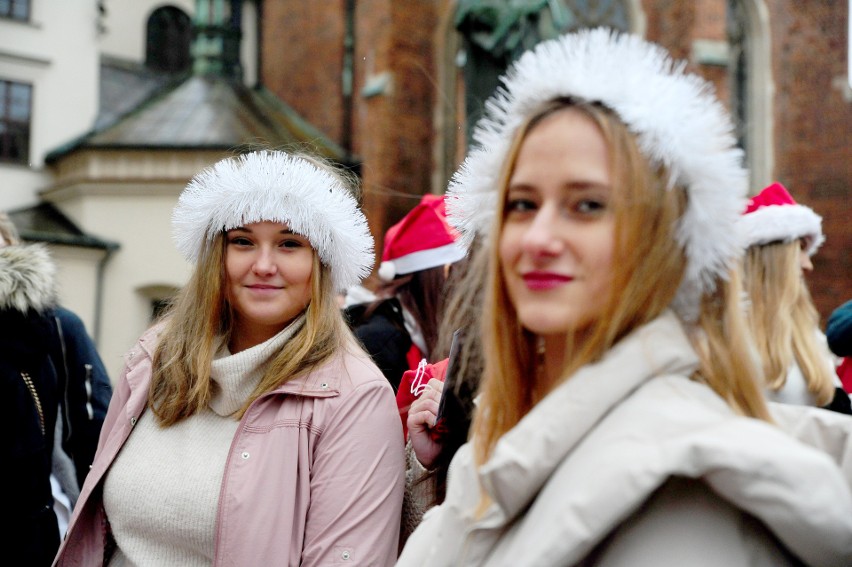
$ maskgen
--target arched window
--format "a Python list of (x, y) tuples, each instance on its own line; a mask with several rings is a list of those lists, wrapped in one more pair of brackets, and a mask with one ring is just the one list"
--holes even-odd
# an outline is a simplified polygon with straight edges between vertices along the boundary
[(484, 103), (498, 85), (498, 78), (520, 54), (542, 41), (577, 29), (604, 26), (624, 31), (631, 31), (630, 0), (528, 0), (509, 2), (502, 0), (458, 0), (455, 16), (455, 27), (462, 36), (462, 52), (459, 59), (463, 69), (465, 92), (465, 107), (468, 141), (473, 127), (482, 113)]
[(192, 26), (190, 17), (180, 9), (172, 6), (166, 6), (154, 10), (148, 20), (147, 27), (146, 66), (153, 70), (171, 73), (179, 73), (187, 70), (191, 67), (190, 47), (192, 32)]

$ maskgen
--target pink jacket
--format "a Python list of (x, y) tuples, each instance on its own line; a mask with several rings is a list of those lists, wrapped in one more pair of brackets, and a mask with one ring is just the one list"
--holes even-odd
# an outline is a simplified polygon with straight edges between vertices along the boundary
[[(326, 565), (333, 564), (382, 566), (395, 564), (404, 486), (404, 447), (392, 388), (380, 371), (353, 341), (350, 347), (307, 375), (286, 384), (255, 401), (240, 422), (226, 465), (217, 513), (214, 566)], [(103, 564), (106, 522), (101, 497), (104, 476), (146, 406), (152, 368), (152, 356), (157, 340), (156, 330), (148, 330), (127, 357), (125, 368), (117, 384), (102, 431), (95, 460), (87, 477), (54, 565), (99, 566)]]

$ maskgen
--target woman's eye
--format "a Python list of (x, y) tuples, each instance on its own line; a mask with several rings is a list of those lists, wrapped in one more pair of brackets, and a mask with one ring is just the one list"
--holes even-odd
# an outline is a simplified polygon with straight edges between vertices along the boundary
[(280, 244), (281, 247), (286, 248), (298, 248), (303, 246), (302, 242), (298, 240), (289, 239), (284, 241)]
[(585, 199), (578, 202), (574, 208), (581, 214), (595, 214), (603, 212), (606, 208), (606, 203), (598, 200), (589, 199)]
[(244, 246), (251, 245), (251, 241), (247, 238), (243, 236), (235, 236), (228, 239), (229, 244), (240, 246)]
[(535, 210), (536, 206), (534, 202), (529, 199), (516, 198), (507, 200), (506, 209), (507, 212), (526, 212), (530, 211)]

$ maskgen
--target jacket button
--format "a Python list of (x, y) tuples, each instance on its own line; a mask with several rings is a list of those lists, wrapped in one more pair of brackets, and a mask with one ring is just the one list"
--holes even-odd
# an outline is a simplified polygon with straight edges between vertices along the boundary
[(249, 452), (242, 452), (241, 454), (241, 458), (245, 460), (249, 459), (250, 455)]
[(328, 383), (323, 382), (323, 383), (320, 384), (321, 388), (326, 389), (328, 388)]
[(131, 426), (135, 426), (135, 425), (137, 422), (137, 418), (135, 417), (131, 417), (130, 422)]
[(348, 550), (342, 552), (341, 556), (343, 560), (349, 560), (351, 555), (350, 556), (350, 552)]

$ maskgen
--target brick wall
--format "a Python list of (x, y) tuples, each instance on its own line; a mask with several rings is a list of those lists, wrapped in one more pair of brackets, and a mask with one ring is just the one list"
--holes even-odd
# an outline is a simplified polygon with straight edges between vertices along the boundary
[[(363, 179), (365, 203), (374, 234), (380, 244), (385, 230), (399, 219), (417, 203), (421, 195), (428, 192), (432, 167), (431, 150), (433, 139), (432, 115), (435, 98), (434, 84), (435, 70), (432, 40), (437, 18), (436, 3), (427, 1), (368, 0), (358, 3), (358, 19), (357, 60), (361, 67), (356, 69), (355, 124), (356, 150), (364, 161)], [(375, 87), (387, 84), (386, 88), (378, 92)]]
[[(852, 295), (852, 227), (850, 210), (852, 105), (844, 88), (846, 71), (847, 3), (829, 0), (780, 0), (768, 3), (774, 86), (774, 178), (785, 184), (797, 198), (823, 216), (827, 241), (815, 259), (815, 271), (809, 279), (817, 307), (823, 316)], [(430, 191), (430, 178), (438, 178), (434, 156), (439, 154), (435, 115), (440, 113), (441, 99), (438, 61), (447, 61), (442, 49), (447, 37), (438, 25), (446, 22), (455, 2), (444, 0), (358, 0), (355, 4), (355, 77), (352, 113), (352, 149), (363, 161), (362, 174), (368, 218), (379, 245), (385, 229), (407, 212), (421, 194)], [(263, 82), (336, 142), (342, 142), (344, 109), (340, 86), (346, 1), (266, 0), (263, 5)], [(690, 59), (694, 40), (724, 40), (726, 0), (642, 0), (648, 38), (665, 46), (678, 59)], [(692, 62), (689, 67), (714, 83), (721, 100), (728, 101), (727, 68)], [(390, 80), (388, 89), (365, 98), (363, 88), (380, 84), (383, 72)]]
[[(362, 163), (362, 184), (364, 205), (380, 251), (383, 232), (413, 207), (423, 193), (429, 192), (432, 167), (433, 121), (436, 70), (433, 55), (433, 44), (440, 2), (424, 0), (359, 0), (354, 3), (354, 29), (353, 94), (351, 104), (351, 151)], [(263, 81), (265, 85), (333, 140), (343, 145), (345, 140), (345, 105), (340, 82), (343, 58), (347, 3), (343, 0), (306, 3), (302, 0), (268, 0), (263, 6)]]
[(804, 1), (782, 0), (773, 4), (772, 22), (773, 70), (777, 95), (775, 102), (776, 178), (787, 187), (796, 199), (809, 206), (822, 216), (826, 242), (814, 258), (814, 272), (809, 277), (810, 288), (820, 312), (825, 318), (833, 308), (852, 298), (852, 240), (852, 134), (852, 102), (842, 86), (846, 83), (847, 3), (827, 0)]
[[(809, 1), (785, 0), (766, 4), (769, 11), (772, 75), (774, 83), (774, 178), (784, 184), (798, 201), (809, 206), (822, 216), (826, 242), (814, 259), (815, 270), (808, 278), (815, 304), (824, 320), (834, 308), (852, 297), (852, 201), (852, 135), (852, 96), (846, 86), (847, 3), (827, 0)], [(721, 39), (725, 37), (725, 0), (698, 0), (694, 2), (681, 2), (674, 0), (643, 0), (648, 26), (648, 38), (665, 46), (678, 58), (689, 58), (692, 41), (698, 39)], [(721, 101), (728, 102), (728, 79), (725, 67), (693, 64), (689, 67), (714, 83)]]
[(262, 6), (261, 31), (261, 62), (260, 79), (263, 84), (307, 120), (334, 141), (341, 142), (343, 121), (343, 103), (341, 87), (341, 77), (343, 57), (344, 15), (344, 0), (324, 0), (320, 2), (297, 0), (266, 0)]

